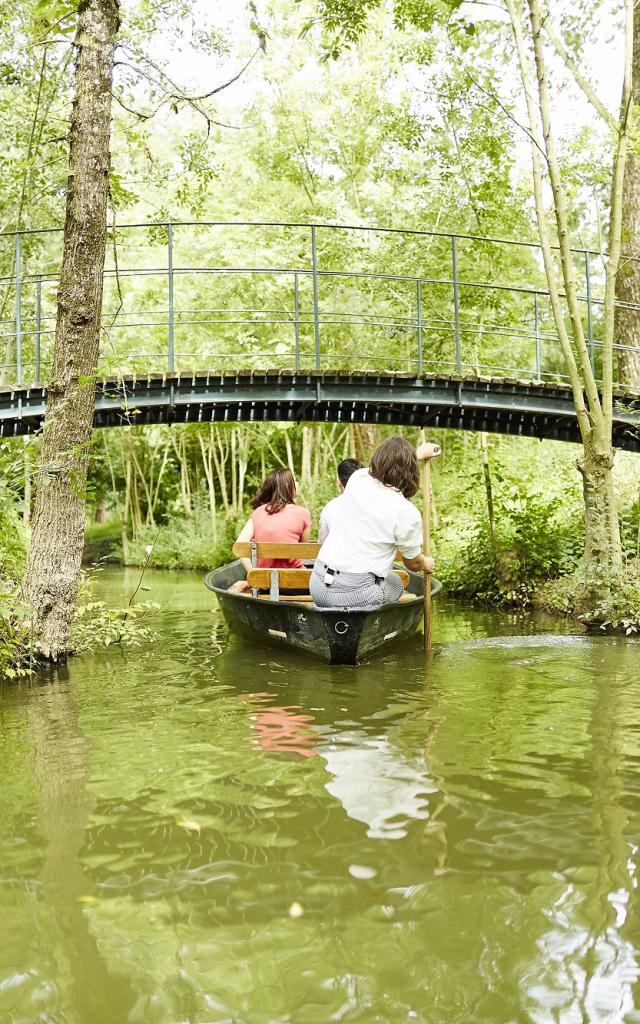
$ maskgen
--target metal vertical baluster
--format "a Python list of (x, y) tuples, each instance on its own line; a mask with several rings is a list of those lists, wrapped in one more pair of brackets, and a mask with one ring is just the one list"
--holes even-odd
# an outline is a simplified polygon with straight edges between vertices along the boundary
[(21, 240), (20, 233), (16, 231), (15, 240), (15, 326), (16, 348), (16, 380), (18, 385), (22, 385), (22, 307), (21, 284)]
[(318, 272), (316, 242), (316, 226), (312, 224), (311, 229), (312, 261), (313, 291), (314, 340), (315, 354), (315, 369), (320, 370), (320, 342), (318, 288)]
[(535, 346), (535, 357), (536, 379), (541, 381), (541, 353), (540, 344), (539, 321), (539, 302), (537, 291), (534, 295), (534, 324)]
[(419, 279), (416, 284), (417, 318), (417, 332), (418, 354), (418, 375), (422, 375), (423, 371), (423, 350), (422, 327), (422, 293), (421, 282)]
[(41, 307), (42, 285), (42, 277), (38, 276), (36, 284), (36, 321), (35, 328), (35, 374), (36, 384), (40, 386), (41, 380)]
[(587, 299), (587, 319), (589, 346), (590, 362), (593, 370), (595, 367), (595, 350), (593, 332), (592, 304), (591, 287), (590, 262), (590, 255), (587, 249), (584, 253), (585, 265), (585, 272)]
[(456, 235), (451, 235), (452, 259), (453, 290), (454, 306), (454, 324), (455, 340), (456, 362), (456, 371), (459, 375), (462, 369), (461, 358), (460, 312), (459, 307), (458, 275), (457, 260), (457, 254)]
[(297, 270), (294, 275), (294, 321), (295, 343), (295, 349), (294, 353), (295, 367), (296, 373), (299, 369), (300, 346), (299, 331), (299, 275)]
[(173, 239), (172, 224), (170, 221), (167, 226), (168, 230), (168, 309), (169, 320), (168, 325), (169, 330), (168, 345), (168, 372), (173, 373), (175, 369), (174, 330), (174, 282), (173, 259)]

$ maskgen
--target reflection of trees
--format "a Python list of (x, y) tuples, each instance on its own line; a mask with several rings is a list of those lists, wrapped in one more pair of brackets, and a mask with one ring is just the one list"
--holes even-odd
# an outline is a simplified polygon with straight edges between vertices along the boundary
[[(590, 777), (591, 805), (592, 868), (575, 886), (571, 878), (558, 892), (546, 914), (551, 926), (539, 939), (538, 946), (545, 963), (554, 967), (552, 1002), (560, 1012), (574, 1013), (580, 1021), (623, 1021), (634, 1007), (633, 984), (637, 987), (637, 930), (632, 937), (628, 915), (635, 913), (635, 848), (625, 835), (628, 814), (625, 805), (625, 786), (626, 748), (633, 737), (624, 729), (626, 686), (636, 676), (630, 657), (636, 653), (629, 648), (621, 655), (622, 669), (628, 667), (628, 672), (615, 673), (621, 662), (612, 657), (605, 662), (601, 645), (593, 645), (592, 665), (594, 695), (588, 728), (590, 743), (585, 760)], [(559, 991), (571, 994), (559, 999)]]
[(72, 1007), (71, 1018), (82, 1024), (110, 1024), (115, 1020), (123, 1020), (136, 999), (124, 978), (112, 976), (105, 964), (90, 929), (86, 909), (80, 900), (92, 888), (84, 873), (79, 857), (95, 800), (87, 789), (89, 745), (80, 728), (76, 706), (67, 680), (60, 676), (38, 692), (28, 705), (29, 730), (34, 749), (34, 770), (39, 796), (38, 820), (41, 833), (47, 844), (41, 875), (46, 916), (42, 916), (43, 942), (51, 950), (57, 965), (57, 973), (62, 992), (68, 986), (70, 996), (62, 1001)]
[(436, 864), (434, 874), (444, 874), (447, 869), (448, 843), (447, 834), (447, 826), (444, 813), (449, 806), (455, 803), (454, 798), (447, 792), (445, 778), (439, 773), (434, 748), (439, 729), (445, 720), (444, 716), (438, 716), (430, 709), (425, 712), (424, 719), (427, 726), (423, 750), (426, 771), (436, 788), (436, 792), (429, 805), (429, 816), (424, 827), (424, 841), (434, 849)]

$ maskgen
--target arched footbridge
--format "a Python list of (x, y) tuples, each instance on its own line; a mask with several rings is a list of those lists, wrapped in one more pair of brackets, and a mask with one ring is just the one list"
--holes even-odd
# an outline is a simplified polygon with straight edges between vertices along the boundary
[[(163, 423), (260, 421), (265, 420), (319, 422), (370, 423), (477, 430), (574, 442), (580, 440), (571, 394), (568, 385), (500, 379), (429, 376), (370, 372), (274, 371), (258, 372), (248, 370), (239, 373), (155, 375), (97, 382), (95, 425), (101, 427)], [(46, 388), (25, 388), (0, 391), (0, 434), (5, 437), (33, 432), (41, 427), (45, 412)], [(637, 412), (633, 402), (621, 396), (615, 405), (614, 442), (617, 447), (640, 452), (640, 408)]]
[[(101, 361), (96, 377), (85, 385), (96, 389), (96, 427), (159, 423), (262, 421), (267, 420), (415, 425), (486, 431), (575, 442), (580, 437), (536, 244), (433, 232), (291, 223), (175, 222), (121, 226), (110, 230), (102, 325)], [(0, 437), (36, 432), (43, 424), (52, 354), (61, 233), (51, 230), (0, 235), (0, 256), (6, 271), (2, 279), (12, 315), (0, 321), (4, 356), (0, 394)], [(580, 299), (594, 372), (599, 375), (603, 277), (597, 254), (581, 250), (573, 254), (584, 278)], [(618, 388), (615, 395), (614, 444), (640, 452), (640, 393)]]

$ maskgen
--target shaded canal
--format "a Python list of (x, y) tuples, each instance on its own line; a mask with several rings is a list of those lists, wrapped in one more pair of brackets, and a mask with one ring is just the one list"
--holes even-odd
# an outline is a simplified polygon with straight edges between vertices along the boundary
[[(361, 668), (313, 666), (295, 655), (259, 650), (228, 637), (212, 597), (195, 574), (153, 573), (150, 597), (162, 603), (155, 645), (122, 653), (118, 648), (75, 660), (54, 685), (3, 688), (0, 706), (0, 1021), (80, 1024), (219, 1022), (261, 1024), (521, 1022), (640, 1022), (640, 919), (636, 876), (640, 830), (640, 643), (558, 634), (558, 623), (462, 610), (438, 600), (432, 665), (426, 669), (419, 638)], [(138, 574), (106, 573), (100, 586), (117, 602), (133, 590)]]

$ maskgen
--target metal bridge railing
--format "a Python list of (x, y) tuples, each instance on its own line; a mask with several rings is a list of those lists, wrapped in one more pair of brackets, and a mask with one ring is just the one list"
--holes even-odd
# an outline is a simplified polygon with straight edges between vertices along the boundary
[[(344, 370), (366, 369), (485, 375), (532, 380), (567, 380), (550, 306), (538, 245), (534, 243), (441, 232), (288, 222), (236, 222), (184, 221), (119, 226), (109, 230), (103, 313), (100, 370), (110, 375), (245, 368)], [(52, 360), (62, 235), (61, 228), (0, 234), (0, 381), (12, 385), (46, 384)], [(599, 253), (578, 249), (573, 256), (582, 280), (579, 299), (593, 367), (599, 376), (604, 276)], [(640, 357), (640, 349), (616, 344), (616, 352)]]

